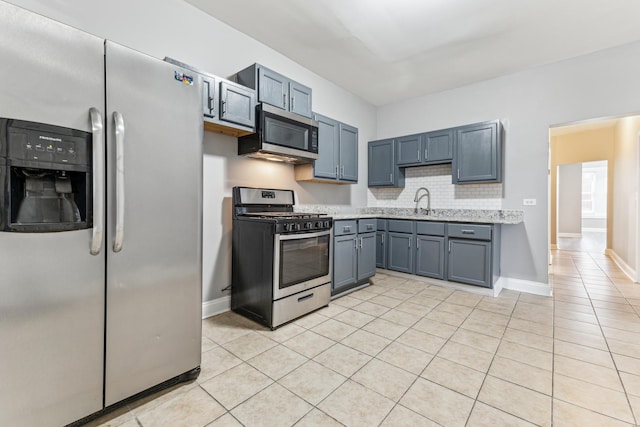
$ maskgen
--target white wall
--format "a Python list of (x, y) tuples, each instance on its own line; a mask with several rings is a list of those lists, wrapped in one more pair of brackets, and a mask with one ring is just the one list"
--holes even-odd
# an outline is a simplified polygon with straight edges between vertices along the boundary
[[(549, 126), (593, 118), (628, 115), (640, 111), (640, 42), (620, 47), (439, 93), (385, 106), (378, 109), (378, 139), (500, 118), (505, 128), (505, 160), (503, 209), (525, 209), (524, 224), (502, 226), (501, 274), (508, 278), (544, 283), (548, 283), (548, 184)], [(537, 206), (522, 206), (522, 198), (536, 198)]]
[(557, 212), (558, 230), (558, 235), (580, 235), (582, 231), (582, 208), (581, 198), (582, 186), (582, 163), (566, 164), (558, 166), (558, 188), (557, 192), (558, 198), (558, 208)]
[(640, 130), (640, 117), (628, 117), (620, 120), (616, 129), (615, 146), (615, 168), (613, 202), (614, 206), (613, 213), (612, 239), (611, 250), (632, 270), (638, 270), (637, 257), (637, 228), (638, 174), (638, 149)]
[(375, 108), (369, 104), (297, 64), (273, 50), (213, 18), (181, 0), (140, 0), (132, 1), (70, 0), (53, 2), (44, 0), (14, 0), (10, 2), (94, 34), (117, 42), (158, 58), (171, 57), (217, 75), (227, 77), (255, 62), (261, 63), (297, 81), (313, 88), (313, 107), (315, 111), (353, 125), (359, 129), (359, 184), (344, 186), (294, 182), (293, 166), (237, 157), (236, 139), (205, 131), (204, 146), (204, 216), (203, 239), (203, 301), (209, 301), (228, 294), (220, 292), (231, 281), (231, 188), (236, 185), (259, 186), (295, 189), (298, 203), (337, 206), (344, 210), (365, 206), (367, 181), (366, 154), (366, 142), (375, 138)]

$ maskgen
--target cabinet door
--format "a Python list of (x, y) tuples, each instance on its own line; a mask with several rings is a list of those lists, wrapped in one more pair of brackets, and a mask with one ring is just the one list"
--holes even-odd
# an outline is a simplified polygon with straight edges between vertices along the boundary
[(357, 242), (356, 235), (347, 235), (334, 238), (334, 242), (333, 255), (334, 259), (333, 274), (333, 285), (332, 289), (336, 291), (343, 287), (356, 283), (357, 279), (357, 257), (356, 246)]
[(444, 267), (444, 237), (422, 235), (418, 235), (416, 239), (416, 274), (440, 279), (444, 279), (445, 272)]
[(307, 117), (312, 117), (312, 89), (294, 81), (289, 82), (290, 111)]
[(388, 235), (388, 240), (387, 269), (408, 273), (413, 273), (413, 250), (412, 248), (413, 234), (389, 232)]
[(397, 147), (397, 165), (411, 165), (420, 163), (422, 159), (421, 152), (422, 154), (422, 146), (423, 134), (414, 135), (398, 138), (396, 143)]
[(501, 136), (498, 122), (489, 122), (474, 125), (464, 126), (455, 130), (455, 155), (453, 159), (453, 183), (478, 182), (501, 182)]
[(449, 130), (430, 132), (426, 134), (423, 141), (424, 153), (424, 162), (429, 163), (434, 163), (451, 161), (453, 156), (453, 131), (449, 129)]
[(387, 254), (386, 248), (387, 232), (385, 231), (376, 231), (376, 267), (381, 268), (387, 268), (386, 256)]
[(316, 114), (314, 119), (319, 122), (318, 131), (318, 144), (319, 158), (314, 161), (314, 177), (334, 179), (338, 179), (339, 165), (338, 167), (339, 157), (339, 140), (340, 136), (339, 127), (339, 122), (324, 116)]
[(215, 79), (203, 76), (203, 87), (202, 100), (204, 116), (208, 118), (217, 118), (216, 85)]
[(267, 103), (283, 109), (288, 109), (288, 101), (289, 79), (273, 71), (261, 66), (258, 71), (258, 101)]
[(358, 267), (357, 280), (359, 281), (375, 275), (376, 263), (376, 233), (371, 232), (358, 235), (359, 248), (358, 255)]
[(480, 286), (487, 287), (491, 287), (491, 273), (490, 269), (491, 265), (491, 242), (459, 239), (449, 239), (448, 274), (448, 280)]
[(394, 139), (385, 140), (370, 142), (368, 146), (368, 187), (383, 186), (392, 186), (394, 183), (394, 170), (395, 160)]
[(255, 94), (252, 90), (224, 81), (220, 83), (220, 119), (224, 121), (230, 122), (250, 127), (255, 127), (255, 107), (256, 103)]
[(354, 182), (358, 182), (358, 129), (354, 127), (341, 123), (339, 127), (340, 132), (339, 165), (340, 180)]

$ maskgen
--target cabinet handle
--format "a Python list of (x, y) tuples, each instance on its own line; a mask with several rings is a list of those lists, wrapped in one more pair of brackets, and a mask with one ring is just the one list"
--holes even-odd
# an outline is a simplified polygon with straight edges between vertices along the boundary
[(363, 247), (363, 237), (361, 237), (360, 240), (360, 249), (364, 248)]
[(292, 96), (291, 99), (290, 107), (292, 107), (289, 109), (294, 110), (295, 108), (295, 97)]
[(310, 299), (314, 297), (314, 293), (312, 293), (305, 296), (298, 298), (298, 302), (302, 302)]
[(283, 107), (285, 110), (287, 105), (286, 100), (286, 96), (288, 95), (284, 94), (283, 95)]
[(451, 240), (449, 240), (448, 245), (448, 251), (450, 254), (451, 250)]
[(366, 227), (367, 230), (373, 230), (373, 224), (367, 224)]
[(390, 177), (390, 182), (393, 183), (393, 175), (391, 172)]
[(457, 178), (459, 181), (460, 177), (460, 170), (458, 167), (457, 172)]
[(339, 176), (339, 167), (340, 166), (336, 165), (336, 178), (340, 177)]
[(418, 157), (418, 161), (420, 161), (420, 158), (421, 152), (419, 149), (417, 153)]
[(358, 248), (358, 243), (357, 239), (358, 238), (354, 239), (354, 248), (357, 252)]
[(386, 244), (384, 242), (384, 236), (386, 235), (382, 234), (381, 237), (381, 245), (382, 245)]
[(221, 105), (222, 109), (221, 107), (221, 116), (224, 116), (226, 114), (226, 110), (225, 105), (226, 107), (226, 101), (224, 100), (222, 100)]
[(460, 233), (465, 234), (475, 234), (475, 231), (474, 230), (464, 229), (460, 231), (462, 232)]
[(408, 248), (411, 249), (411, 238), (409, 238), (408, 241)]
[(425, 149), (424, 160), (426, 161), (428, 158), (428, 148)]
[(416, 239), (416, 249), (417, 249), (421, 248), (419, 246), (419, 239)]
[(351, 226), (344, 226), (343, 228), (343, 232), (349, 232), (351, 230)]
[(344, 176), (344, 166), (343, 164), (340, 168), (340, 178), (343, 178)]

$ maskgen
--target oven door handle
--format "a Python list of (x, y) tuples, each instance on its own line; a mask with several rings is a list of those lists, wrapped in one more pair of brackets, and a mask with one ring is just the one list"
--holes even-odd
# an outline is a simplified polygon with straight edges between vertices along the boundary
[(323, 231), (306, 233), (286, 234), (280, 234), (276, 236), (280, 241), (285, 240), (298, 240), (302, 239), (326, 236), (331, 234), (331, 230), (325, 230)]

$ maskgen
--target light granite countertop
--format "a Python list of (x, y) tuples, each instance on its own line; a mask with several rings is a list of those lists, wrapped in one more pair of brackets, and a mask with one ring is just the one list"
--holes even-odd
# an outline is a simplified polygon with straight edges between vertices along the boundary
[[(524, 220), (524, 212), (521, 210), (489, 210), (467, 209), (432, 209), (428, 216), (425, 209), (419, 209), (418, 213), (414, 213), (414, 209), (410, 208), (362, 208), (358, 209), (353, 213), (340, 213), (329, 208), (325, 209), (319, 208), (312, 210), (316, 213), (323, 213), (329, 215), (335, 220), (355, 219), (366, 218), (377, 218), (434, 221), (449, 222), (483, 223), (502, 224), (521, 224)], [(308, 212), (311, 210), (299, 210)]]

